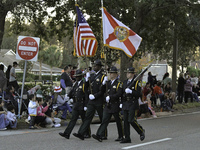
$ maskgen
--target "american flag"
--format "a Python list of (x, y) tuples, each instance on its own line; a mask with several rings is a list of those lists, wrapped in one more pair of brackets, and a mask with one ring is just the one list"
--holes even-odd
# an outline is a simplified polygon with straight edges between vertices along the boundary
[(75, 52), (78, 57), (81, 56), (85, 56), (90, 57), (95, 55), (97, 49), (97, 45), (98, 45), (97, 41), (89, 25), (85, 19), (83, 15), (78, 6), (76, 4), (77, 16), (74, 26), (74, 42)]

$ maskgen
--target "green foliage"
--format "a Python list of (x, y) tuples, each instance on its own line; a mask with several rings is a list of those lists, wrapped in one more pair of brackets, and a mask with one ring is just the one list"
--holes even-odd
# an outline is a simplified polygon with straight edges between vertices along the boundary
[(200, 74), (200, 70), (196, 69), (193, 67), (189, 67), (191, 66), (187, 67), (187, 70), (191, 76), (193, 73), (193, 75), (198, 77)]

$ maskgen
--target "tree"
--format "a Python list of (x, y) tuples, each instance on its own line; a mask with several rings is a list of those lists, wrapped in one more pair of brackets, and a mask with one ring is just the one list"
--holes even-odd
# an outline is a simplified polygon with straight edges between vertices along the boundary
[(52, 79), (52, 68), (55, 67), (59, 67), (61, 65), (62, 61), (62, 56), (60, 51), (57, 46), (53, 45), (51, 46), (50, 46), (46, 49), (44, 51), (45, 55), (44, 56), (44, 63), (48, 64), (49, 66), (50, 64), (51, 70), (51, 81)]

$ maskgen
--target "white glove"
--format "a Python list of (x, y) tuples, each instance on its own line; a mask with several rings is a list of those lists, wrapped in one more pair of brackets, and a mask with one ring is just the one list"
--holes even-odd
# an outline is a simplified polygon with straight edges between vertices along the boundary
[(108, 95), (106, 98), (106, 102), (109, 103), (110, 97)]
[(87, 107), (84, 107), (84, 111), (88, 110), (87, 109)]
[(126, 88), (125, 90), (126, 94), (129, 94), (130, 93), (131, 95), (132, 91), (130, 88)]
[(70, 99), (70, 103), (73, 103), (73, 99)]
[(67, 94), (65, 94), (65, 96), (64, 100), (67, 101), (69, 100), (69, 98)]
[(109, 77), (105, 76), (103, 81), (102, 84), (105, 85), (108, 80), (108, 78)]
[(95, 98), (93, 94), (90, 94), (89, 97), (90, 100), (94, 100)]
[(89, 80), (90, 74), (88, 71), (86, 74), (86, 79), (85, 77), (86, 82)]
[(121, 105), (120, 103), (119, 108), (122, 108), (122, 104)]

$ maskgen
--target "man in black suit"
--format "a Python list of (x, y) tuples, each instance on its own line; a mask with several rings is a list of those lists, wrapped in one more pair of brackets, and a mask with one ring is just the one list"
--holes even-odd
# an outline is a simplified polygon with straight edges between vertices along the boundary
[(142, 127), (142, 126), (138, 124), (136, 117), (137, 115), (137, 111), (139, 107), (138, 100), (140, 96), (141, 98), (141, 88), (139, 85), (139, 81), (134, 81), (134, 69), (135, 68), (131, 67), (127, 69), (127, 81), (126, 79), (123, 83), (123, 88), (122, 107), (124, 118), (124, 129), (125, 139), (124, 139), (119, 143), (131, 143), (130, 134), (130, 123), (132, 126), (140, 136), (140, 140), (143, 141), (145, 137), (145, 131)]
[[(86, 86), (88, 87), (89, 91), (89, 99), (85, 118), (78, 131), (78, 133), (74, 133), (73, 135), (78, 138), (82, 140), (84, 140), (84, 135), (91, 123), (95, 113), (96, 110), (98, 114), (101, 122), (102, 122), (103, 114), (103, 108), (104, 96), (103, 98), (104, 93), (101, 90), (101, 86), (105, 75), (103, 74), (102, 67), (103, 66), (100, 60), (96, 60), (94, 63), (94, 64), (93, 68), (96, 73), (95, 74), (91, 74), (91, 80), (89, 80), (90, 76), (90, 74), (88, 71), (86, 74)], [(107, 136), (105, 134), (101, 136), (105, 136), (103, 137)]]
[(119, 141), (123, 140), (123, 136), (122, 121), (120, 115), (120, 109), (119, 107), (120, 103), (120, 99), (122, 95), (122, 84), (118, 79), (117, 67), (111, 67), (110, 72), (109, 70), (110, 75), (110, 79), (111, 80), (107, 81), (107, 76), (104, 77), (103, 85), (101, 89), (102, 91), (106, 93), (105, 96), (106, 96), (105, 98), (106, 102), (103, 113), (103, 119), (101, 124), (96, 133), (97, 134), (93, 134), (92, 137), (100, 142), (102, 142), (102, 138), (101, 135), (106, 132), (105, 131), (109, 123), (112, 116), (113, 115), (115, 119), (117, 125), (118, 133), (118, 138), (114, 141)]
[[(58, 134), (67, 139), (69, 139), (71, 133), (76, 123), (79, 116), (81, 116), (82, 121), (84, 120), (85, 116), (85, 111), (87, 110), (88, 94), (87, 88), (85, 86), (85, 82), (83, 80), (83, 75), (81, 69), (77, 70), (75, 75), (73, 76), (76, 78), (76, 82), (73, 85), (72, 89), (69, 93), (68, 95), (68, 99), (72, 98), (73, 100), (73, 107), (72, 116), (70, 121), (67, 127), (64, 132), (64, 133), (61, 132)], [(90, 131), (90, 130), (88, 127), (87, 134), (88, 136)]]

